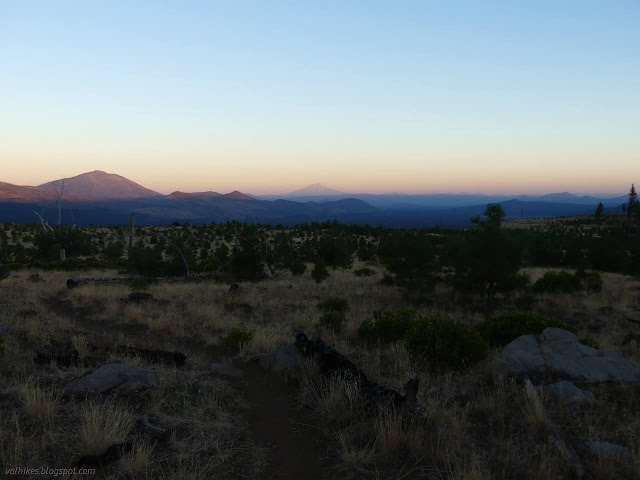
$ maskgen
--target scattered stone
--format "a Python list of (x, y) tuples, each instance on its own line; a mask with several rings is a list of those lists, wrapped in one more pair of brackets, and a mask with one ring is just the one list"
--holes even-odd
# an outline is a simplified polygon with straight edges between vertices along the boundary
[(244, 372), (241, 370), (230, 365), (223, 363), (212, 363), (209, 367), (210, 372), (220, 376), (232, 377), (239, 378), (244, 376)]
[(0, 281), (4, 279), (9, 277), (10, 273), (9, 269), (5, 266), (1, 264), (0, 265)]
[(632, 361), (623, 358), (619, 352), (601, 352), (580, 343), (576, 335), (563, 329), (555, 328), (546, 328), (541, 335), (525, 335), (517, 338), (504, 348), (496, 360), (496, 367), (500, 373), (512, 375), (523, 376), (547, 371), (565, 376), (571, 379), (593, 382), (618, 381), (625, 382), (636, 382), (640, 380), (640, 367)]
[(107, 364), (100, 367), (89, 374), (81, 378), (68, 383), (63, 390), (65, 394), (81, 396), (96, 394), (103, 394), (114, 391), (119, 392), (135, 392), (144, 390), (155, 387), (156, 383), (155, 375), (151, 372), (140, 367), (123, 364)]
[(622, 459), (628, 456), (629, 452), (627, 448), (622, 446), (617, 445), (606, 442), (596, 441), (588, 441), (587, 444), (588, 449), (594, 454), (602, 458), (606, 459), (615, 460)]
[(77, 463), (78, 467), (95, 466), (103, 466), (109, 463), (117, 460), (124, 454), (129, 453), (132, 449), (132, 445), (129, 441), (125, 443), (110, 445), (104, 453), (97, 455), (87, 455), (80, 458)]
[(279, 346), (273, 353), (263, 356), (260, 360), (260, 366), (265, 369), (279, 373), (293, 370), (299, 366), (300, 362), (297, 353), (296, 344), (290, 344), (289, 345)]
[(133, 292), (128, 295), (128, 301), (131, 302), (136, 303), (140, 303), (150, 301), (154, 299), (153, 295), (149, 293), (145, 292)]
[(67, 349), (56, 348), (51, 346), (45, 346), (44, 348), (37, 352), (34, 360), (36, 364), (43, 365), (48, 364), (53, 362), (60, 366), (69, 367), (73, 365), (77, 365), (79, 361), (79, 353), (74, 349), (69, 350)]
[(187, 357), (183, 353), (175, 351), (171, 352), (169, 351), (146, 349), (128, 346), (120, 345), (115, 347), (115, 353), (124, 354), (128, 356), (138, 357), (151, 363), (169, 365), (174, 365), (178, 367), (183, 366)]
[(572, 383), (567, 381), (561, 381), (544, 387), (544, 391), (547, 392), (557, 400), (577, 405), (586, 405), (595, 403), (595, 398), (593, 393), (579, 388)]

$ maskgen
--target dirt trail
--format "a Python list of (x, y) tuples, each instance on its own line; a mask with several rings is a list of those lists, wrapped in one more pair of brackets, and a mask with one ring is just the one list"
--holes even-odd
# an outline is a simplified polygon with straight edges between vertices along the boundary
[[(307, 418), (295, 408), (296, 387), (275, 374), (271, 374), (263, 369), (254, 361), (250, 362), (234, 361), (233, 366), (244, 371), (244, 378), (231, 382), (243, 392), (245, 398), (251, 406), (248, 420), (251, 426), (252, 434), (257, 446), (268, 449), (269, 464), (258, 480), (320, 480), (333, 477), (323, 456), (325, 447), (320, 430)], [(117, 336), (124, 326), (102, 322), (97, 322), (85, 319), (93, 312), (89, 309), (75, 307), (68, 298), (68, 291), (60, 291), (56, 296), (42, 299), (51, 310), (72, 320), (80, 332), (95, 334), (109, 334)], [(223, 353), (214, 348), (207, 348), (193, 341), (185, 341), (183, 351), (187, 355), (197, 351), (206, 353), (212, 362), (223, 360)], [(126, 328), (134, 341), (136, 335), (140, 335), (143, 342), (146, 328), (139, 328), (135, 325), (132, 329)]]

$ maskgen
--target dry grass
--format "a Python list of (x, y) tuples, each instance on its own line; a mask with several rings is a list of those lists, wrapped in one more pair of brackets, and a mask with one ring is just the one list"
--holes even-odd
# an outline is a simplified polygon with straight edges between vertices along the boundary
[(32, 382), (28, 382), (20, 387), (19, 392), (19, 396), (22, 404), (25, 411), (30, 417), (35, 418), (49, 425), (53, 422), (54, 416), (60, 400), (60, 394), (53, 389), (42, 389), (39, 385)]
[(109, 446), (124, 442), (133, 426), (135, 420), (132, 414), (124, 408), (120, 406), (96, 400), (88, 400), (81, 410), (80, 426), (77, 436), (77, 447), (80, 453), (89, 455), (92, 454), (102, 454)]

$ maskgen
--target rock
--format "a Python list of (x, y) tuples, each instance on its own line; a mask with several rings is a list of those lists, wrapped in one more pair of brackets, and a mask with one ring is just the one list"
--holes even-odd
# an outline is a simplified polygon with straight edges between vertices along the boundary
[(265, 369), (280, 373), (297, 368), (300, 363), (297, 353), (297, 349), (295, 344), (290, 344), (288, 345), (280, 346), (271, 354), (263, 356), (260, 360), (260, 366)]
[(4, 279), (9, 277), (10, 273), (9, 269), (5, 266), (1, 264), (0, 265), (0, 281)]
[(85, 376), (69, 383), (64, 387), (63, 392), (70, 395), (76, 395), (81, 396), (86, 395), (107, 393), (112, 391), (123, 392), (133, 392), (145, 390), (156, 386), (156, 382), (155, 375), (151, 372), (140, 367), (123, 364), (107, 364), (102, 366)]
[(561, 381), (544, 387), (545, 392), (547, 392), (557, 400), (573, 404), (581, 405), (592, 404), (596, 402), (593, 393), (579, 388), (572, 383), (567, 381)]
[(8, 332), (9, 331), (9, 327), (7, 326), (0, 326), (0, 335), (2, 335)]
[(132, 292), (132, 293), (128, 295), (128, 301), (131, 302), (136, 303), (140, 303), (150, 301), (154, 298), (152, 294), (144, 292)]
[(77, 365), (79, 361), (79, 355), (76, 349), (68, 350), (47, 346), (36, 353), (34, 360), (36, 364), (43, 365), (53, 362), (61, 366), (69, 367), (73, 365)]
[(617, 445), (606, 442), (596, 441), (588, 441), (587, 446), (591, 453), (598, 456), (602, 458), (614, 460), (618, 459), (622, 459), (628, 456), (629, 452), (627, 448), (622, 446)]
[(229, 288), (229, 292), (233, 292), (239, 289), (239, 285), (236, 283), (232, 283)]
[(210, 372), (220, 376), (223, 376), (239, 378), (244, 376), (244, 372), (241, 370), (230, 365), (222, 363), (212, 363), (209, 367)]
[(636, 382), (640, 380), (640, 366), (629, 360), (623, 358), (619, 352), (601, 352), (580, 343), (578, 338), (575, 334), (559, 328), (546, 328), (541, 335), (526, 335), (519, 337), (504, 347), (496, 360), (496, 368), (500, 373), (520, 376), (548, 372), (558, 374), (572, 379), (593, 382), (617, 381), (626, 382)]
[(130, 356), (138, 357), (152, 363), (172, 365), (179, 367), (183, 366), (187, 357), (182, 352), (172, 351), (154, 350), (121, 345), (120, 345), (115, 347), (115, 352), (118, 353)]
[(66, 281), (66, 285), (69, 290), (76, 288), (86, 283), (87, 283), (85, 279), (71, 278), (70, 278)]

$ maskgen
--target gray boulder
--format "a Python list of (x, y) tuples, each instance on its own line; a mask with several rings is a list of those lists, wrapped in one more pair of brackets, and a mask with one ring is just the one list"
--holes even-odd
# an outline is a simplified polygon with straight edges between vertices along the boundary
[(263, 356), (260, 360), (260, 366), (265, 369), (280, 373), (296, 369), (300, 363), (297, 353), (297, 349), (295, 344), (288, 344), (277, 348), (273, 353)]
[(586, 405), (595, 403), (595, 398), (593, 393), (579, 388), (572, 383), (567, 381), (561, 381), (544, 387), (544, 391), (548, 393), (557, 400), (560, 401), (577, 405)]
[(629, 452), (627, 448), (622, 446), (617, 445), (606, 442), (596, 441), (587, 441), (587, 447), (591, 453), (599, 457), (612, 460), (616, 460), (623, 459), (628, 456)]
[(154, 373), (140, 367), (122, 364), (108, 364), (100, 367), (89, 374), (79, 379), (72, 381), (65, 386), (63, 390), (64, 394), (82, 396), (96, 394), (102, 394), (114, 391), (119, 392), (136, 392), (157, 386)]
[(244, 376), (244, 372), (241, 370), (230, 365), (222, 363), (212, 363), (209, 367), (209, 372), (213, 373), (220, 376), (231, 377), (239, 378)]
[(593, 382), (615, 381), (628, 382), (636, 382), (640, 380), (640, 366), (629, 360), (623, 358), (619, 352), (601, 352), (580, 343), (578, 338), (575, 334), (559, 328), (546, 328), (541, 335), (526, 335), (519, 337), (506, 346), (496, 359), (496, 368), (500, 373), (520, 376), (548, 372), (556, 373), (571, 379)]

